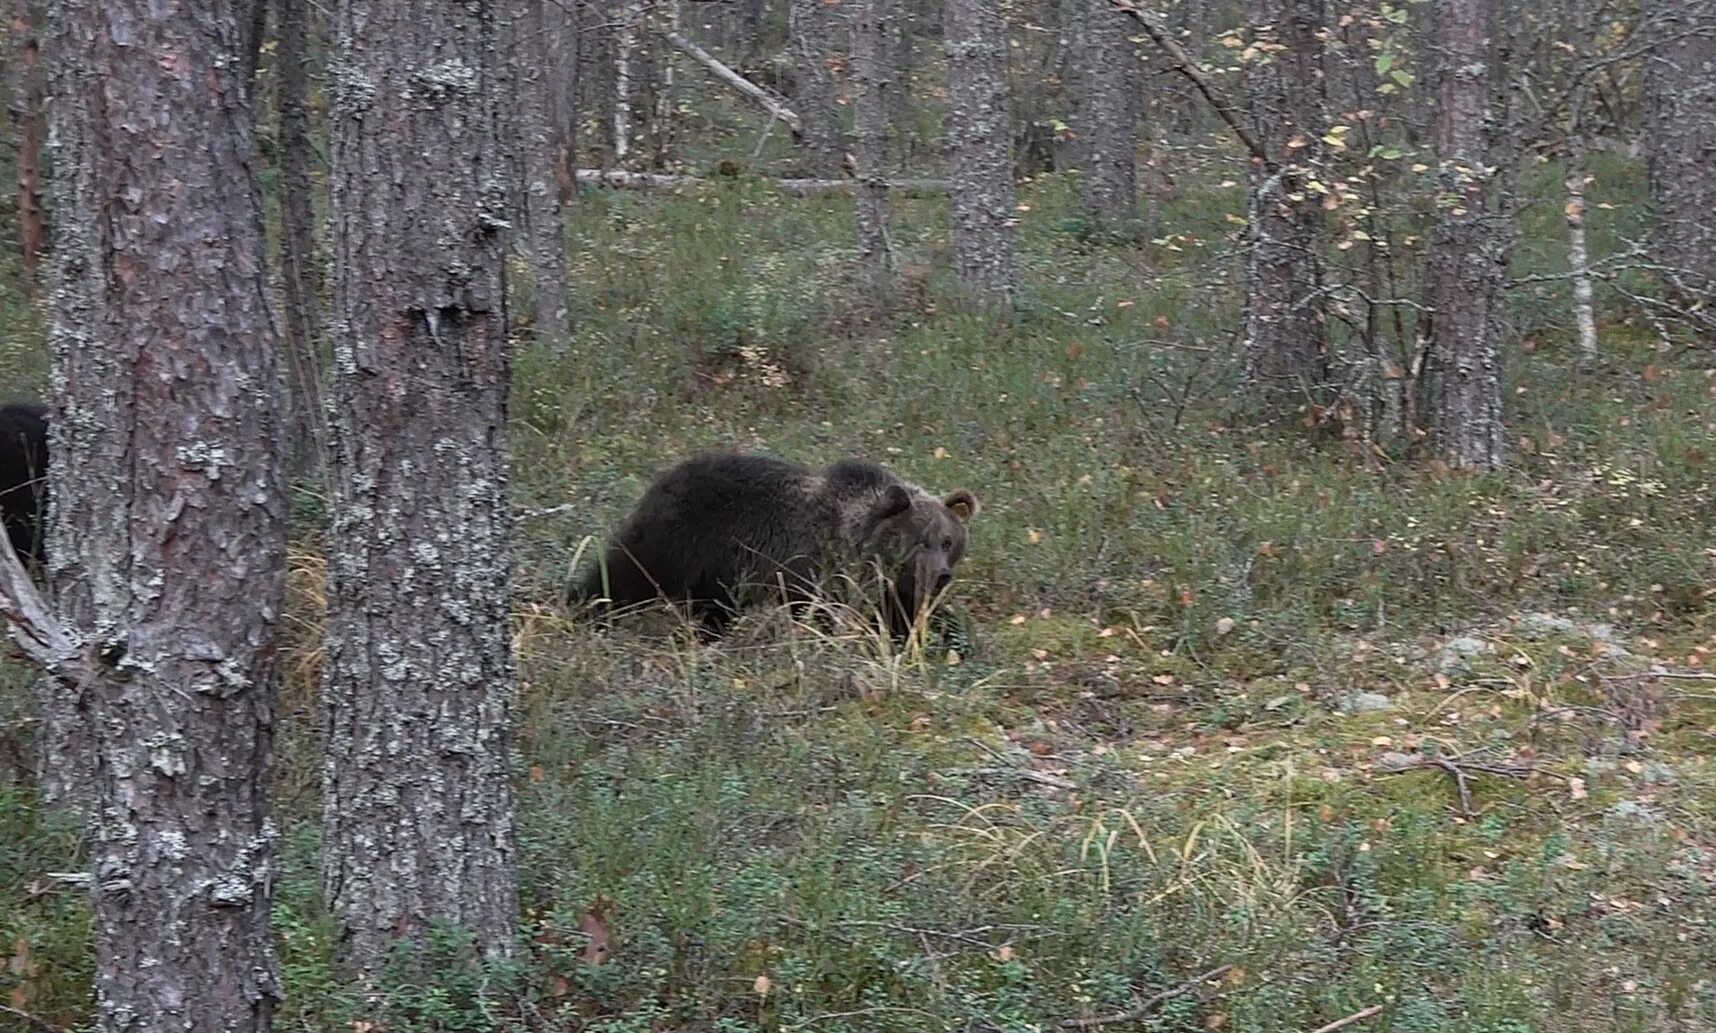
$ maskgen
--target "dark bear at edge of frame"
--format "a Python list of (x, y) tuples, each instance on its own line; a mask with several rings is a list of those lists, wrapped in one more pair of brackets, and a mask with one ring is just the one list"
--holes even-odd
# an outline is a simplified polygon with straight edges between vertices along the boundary
[(0, 515), (13, 548), (27, 568), (34, 565), (38, 570), (45, 562), (45, 530), (48, 496), (48, 406), (37, 402), (15, 401), (0, 406)]
[(688, 605), (706, 637), (719, 637), (747, 601), (746, 588), (761, 585), (774, 597), (801, 606), (817, 596), (822, 576), (874, 560), (892, 581), (884, 593), (883, 612), (894, 640), (903, 641), (921, 610), (947, 587), (967, 548), (967, 525), (980, 509), (976, 494), (962, 488), (940, 498), (871, 462), (845, 458), (819, 471), (762, 454), (700, 454), (662, 472), (611, 538), (602, 554), (568, 589), (569, 605), (594, 603), (598, 609), (623, 609), (663, 599)]

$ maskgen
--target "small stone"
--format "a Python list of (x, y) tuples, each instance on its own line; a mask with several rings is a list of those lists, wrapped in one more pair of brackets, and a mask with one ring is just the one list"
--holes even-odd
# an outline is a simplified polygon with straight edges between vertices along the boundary
[(1470, 659), (1490, 651), (1489, 644), (1480, 639), (1469, 636), (1463, 636), (1451, 640), (1445, 644), (1440, 652), (1439, 667), (1442, 672), (1446, 673), (1465, 668)]
[(1418, 766), (1420, 759), (1417, 755), (1396, 751), (1388, 751), (1381, 754), (1376, 761), (1376, 768), (1386, 771), (1401, 771), (1410, 769)]
[(1341, 699), (1338, 705), (1341, 712), (1347, 714), (1355, 714), (1385, 711), (1391, 708), (1392, 704), (1388, 697), (1376, 692), (1363, 691), (1350, 694)]

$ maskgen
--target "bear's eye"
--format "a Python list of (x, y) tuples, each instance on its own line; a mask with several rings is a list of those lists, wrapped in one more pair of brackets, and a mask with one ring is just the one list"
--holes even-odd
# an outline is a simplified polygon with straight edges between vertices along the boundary
[(941, 549), (944, 551), (951, 551), (953, 543), (951, 538), (944, 538), (941, 544)]

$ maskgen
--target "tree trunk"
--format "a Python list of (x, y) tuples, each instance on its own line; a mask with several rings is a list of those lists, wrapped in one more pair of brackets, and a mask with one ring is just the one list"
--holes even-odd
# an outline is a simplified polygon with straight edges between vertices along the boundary
[(557, 107), (552, 86), (550, 32), (545, 0), (522, 0), (518, 4), (517, 28), (511, 52), (520, 55), (514, 66), (521, 80), (512, 94), (520, 98), (513, 110), (515, 140), (520, 169), (524, 240), (532, 276), (532, 324), (537, 341), (558, 353), (569, 347), (571, 331), (565, 246), (565, 229), (556, 180), (552, 116)]
[(15, 89), (12, 116), (17, 135), (18, 227), (24, 291), (32, 298), (36, 292), (39, 264), (46, 233), (45, 226), (41, 161), (45, 139), (44, 90), (38, 34), (44, 24), (40, 0), (14, 0), (11, 22), (15, 67), (12, 71)]
[(911, 105), (911, 83), (912, 49), (916, 5), (899, 0), (885, 0), (877, 15), (883, 35), (881, 62), (881, 74), (889, 84), (885, 94), (886, 121), (893, 137), (896, 166), (900, 171), (909, 168), (916, 149), (917, 140)]
[(506, 417), (509, 369), (503, 274), (508, 196), (498, 108), (504, 99), (496, 21), (487, 8), (455, 1), (343, 0), (337, 6), (333, 63), (345, 80), (333, 97), (331, 182), (336, 324), (332, 426), (332, 524), (323, 688), (327, 738), (323, 812), (324, 890), (338, 928), (336, 953), (344, 970), (373, 979), (396, 941), (421, 949), (432, 920), (447, 920), (467, 931), (486, 956), (510, 954), (517, 920), (514, 814), (509, 778), (515, 674), (508, 632), (510, 535)]
[(237, 4), (162, 6), (145, 0), (62, 0), (54, 9), (55, 174), (51, 573), (61, 617), (88, 659), (82, 675), (59, 685), (65, 699), (79, 699), (83, 729), (97, 735), (94, 775), (100, 807), (92, 828), (96, 1006), (103, 1031), (266, 1030), (279, 992), (269, 925), (276, 838), (267, 803), (286, 547), (283, 444), (274, 323), (268, 301), (257, 181)]
[[(1581, 363), (1586, 369), (1594, 365), (1598, 357), (1593, 278), (1585, 216), (1589, 144), (1587, 121), (1590, 93), (1586, 79), (1582, 76), (1573, 86), (1570, 98), (1564, 176), (1567, 198), (1564, 208), (1568, 237), (1569, 261), (1577, 345)], [(1593, 44), (1592, 14), (1582, 3), (1574, 13), (1573, 45), (1581, 66), (1589, 61)], [(1582, 66), (1574, 74), (1585, 72)]]
[(1068, 13), (1074, 44), (1070, 52), (1075, 76), (1076, 131), (1082, 167), (1078, 193), (1085, 217), (1093, 223), (1122, 227), (1136, 220), (1138, 212), (1136, 165), (1139, 127), (1142, 114), (1142, 80), (1140, 59), (1130, 39), (1130, 22), (1114, 12), (1111, 0), (1071, 0)]
[(1708, 3), (1685, 0), (1647, 0), (1641, 6), (1657, 43), (1645, 57), (1644, 98), (1653, 245), (1670, 292), (1691, 302), (1708, 296), (1716, 271), (1716, 25)]
[(1246, 92), (1253, 132), (1270, 163), (1252, 162), (1241, 379), (1247, 402), (1260, 413), (1277, 418), (1326, 400), (1328, 380), (1323, 283), (1324, 223), (1318, 195), (1307, 188), (1324, 167), (1325, 102), (1321, 36), (1325, 14), (1321, 0), (1252, 0), (1252, 24), (1273, 27), (1273, 38), (1246, 69)]
[(266, 37), (269, 0), (243, 0), (240, 4), (241, 28), (243, 35), (240, 54), (243, 81), (247, 94), (253, 87), (260, 61), (261, 51)]
[(309, 33), (307, 0), (275, 0), (278, 41), (277, 109), (279, 124), (281, 259), (289, 396), (288, 437), (291, 476), (318, 484), (327, 473), (326, 440), (323, 411), (323, 344), (320, 332), (322, 273), (318, 252), (312, 170), (315, 154), (310, 122), (308, 89)]
[(949, 99), (947, 121), (952, 189), (953, 266), (963, 291), (974, 301), (1011, 303), (1019, 287), (1010, 107), (1006, 86), (1005, 33), (1000, 11), (990, 0), (945, 0), (943, 11)]
[(1439, 196), (1429, 255), (1427, 303), (1433, 312), (1430, 351), (1430, 380), (1433, 445), (1451, 467), (1478, 469), (1499, 467), (1504, 462), (1505, 436), (1502, 409), (1502, 304), (1512, 240), (1505, 217), (1498, 213), (1489, 166), (1496, 160), (1485, 128), (1490, 113), (1491, 39), (1494, 28), (1495, 0), (1446, 0), (1433, 11), (1434, 37), (1441, 52), (1432, 140), (1438, 163)]
[(620, 0), (617, 23), (614, 30), (614, 49), (612, 87), (612, 116), (611, 149), (616, 164), (623, 164), (630, 151), (633, 118), (632, 104), (638, 24), (643, 16), (642, 5), (635, 0)]
[(878, 311), (886, 306), (891, 295), (897, 265), (890, 238), (885, 146), (889, 93), (894, 89), (883, 63), (886, 52), (887, 14), (892, 0), (853, 0), (852, 51), (855, 76), (854, 106), (854, 155), (856, 167), (855, 216), (863, 303)]
[(841, 175), (844, 154), (840, 114), (836, 103), (835, 84), (829, 61), (834, 57), (834, 18), (842, 16), (821, 0), (788, 0), (790, 42), (793, 58), (795, 87), (792, 106), (802, 121), (801, 153), (806, 177), (831, 178)]

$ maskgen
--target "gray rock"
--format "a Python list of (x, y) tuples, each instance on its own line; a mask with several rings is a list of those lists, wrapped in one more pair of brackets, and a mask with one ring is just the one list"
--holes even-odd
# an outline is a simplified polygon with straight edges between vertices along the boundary
[(1345, 714), (1354, 714), (1385, 711), (1391, 708), (1392, 704), (1388, 697), (1376, 692), (1363, 691), (1349, 694), (1338, 701), (1338, 709)]

